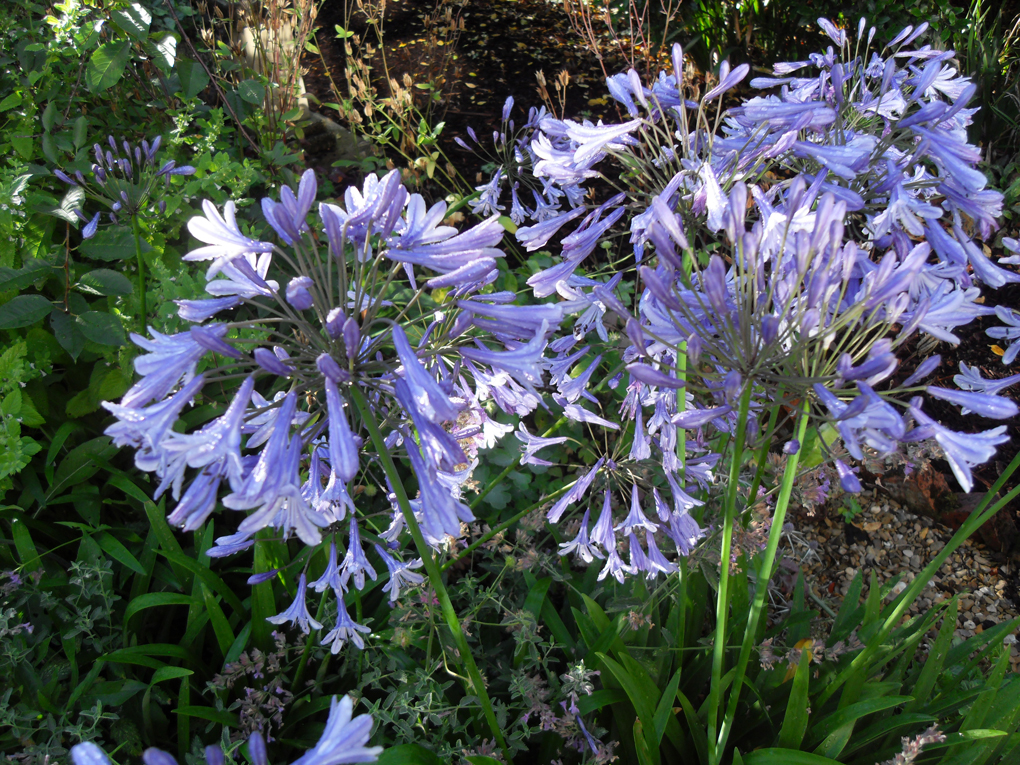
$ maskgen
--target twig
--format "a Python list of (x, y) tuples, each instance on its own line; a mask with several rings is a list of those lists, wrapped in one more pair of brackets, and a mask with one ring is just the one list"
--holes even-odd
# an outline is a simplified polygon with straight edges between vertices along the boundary
[(164, 0), (164, 3), (173, 17), (183, 39), (187, 44), (190, 51), (195, 60), (201, 65), (216, 90), (218, 96), (229, 112), (237, 125), (239, 131), (256, 154), (261, 154), (261, 148), (250, 136), (227, 99), (217, 80), (196, 50), (175, 11), (170, 0)]

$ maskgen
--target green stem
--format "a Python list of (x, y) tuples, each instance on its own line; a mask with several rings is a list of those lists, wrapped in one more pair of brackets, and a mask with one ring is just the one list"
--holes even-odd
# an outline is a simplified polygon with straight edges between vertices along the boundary
[(725, 655), (729, 604), (729, 574), (732, 539), (737, 511), (739, 477), (746, 437), (746, 429), (752, 388), (748, 382), (741, 395), (737, 420), (737, 429), (734, 441), (724, 507), (724, 520), (720, 558), (720, 577), (717, 597), (716, 620), (708, 713), (708, 752), (710, 765), (718, 765), (721, 761), (721, 751), (717, 746), (718, 717), (722, 694), (722, 680)]
[(138, 272), (139, 328), (139, 332), (144, 335), (146, 331), (147, 308), (146, 303), (146, 294), (145, 271), (141, 242), (141, 230), (138, 215), (132, 215), (132, 227), (135, 245)]
[[(682, 428), (676, 428), (677, 440), (676, 450), (681, 466), (681, 479), (686, 481), (686, 430)], [(687, 381), (687, 342), (682, 342), (678, 345), (675, 369), (679, 380)], [(686, 387), (676, 390), (676, 406), (678, 414), (686, 411)]]
[[(767, 456), (772, 443), (771, 438), (775, 433), (776, 426), (781, 405), (777, 403), (771, 410), (767, 429), (762, 435), (762, 441), (756, 460), (757, 468), (749, 490), (749, 502), (753, 502), (757, 496), (757, 492), (763, 478), (767, 463)], [(780, 386), (776, 399), (781, 402), (784, 389)], [(798, 437), (803, 445), (803, 433)]]
[(1020, 466), (1019, 453), (995, 482), (975, 509), (936, 557), (916, 576), (914, 580), (891, 605), (892, 610), (885, 620), (879, 633), (868, 641), (866, 648), (841, 672), (827, 685), (818, 702), (819, 708), (855, 674), (864, 670), (874, 656), (884, 645), (888, 637), (899, 623), (909, 607), (933, 578), (949, 557), (958, 548), (997, 512), (1020, 493), (1019, 485), (990, 507), (991, 501), (1010, 477)]
[[(292, 691), (295, 697), (301, 696), (301, 682), (303, 679), (313, 646), (312, 632), (306, 638), (306, 642), (296, 671), (291, 685)], [(321, 623), (324, 615), (329, 591), (327, 590), (321, 595), (315, 618), (316, 621)]]
[[(756, 578), (754, 599), (748, 618), (724, 719), (720, 730), (717, 751), (722, 752), (734, 725), (740, 693), (751, 653), (755, 644), (759, 620), (765, 608), (769, 582), (771, 578), (784, 523), (797, 473), (800, 451), (788, 456), (780, 491), (773, 515), (767, 546)], [(803, 445), (809, 418), (809, 405), (805, 397), (797, 428), (797, 440)]]
[(406, 524), (422, 560), (447, 625), (453, 635), (461, 661), (470, 681), (469, 691), (477, 697), (489, 727), (508, 765), (512, 765), (512, 758), (498, 723), (482, 677), (474, 660), (461, 625), (445, 587), (440, 570), (418, 524), (394, 462), (387, 448), (369, 404), (360, 390), (352, 386), (349, 390), (352, 400), (359, 411), (373, 444), (378, 451), (380, 462), (391, 484)]

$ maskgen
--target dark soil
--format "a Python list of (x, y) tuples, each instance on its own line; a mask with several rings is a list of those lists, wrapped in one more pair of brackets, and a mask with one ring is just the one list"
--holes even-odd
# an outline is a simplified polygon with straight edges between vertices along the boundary
[[(561, 7), (542, 0), (472, 0), (460, 12), (465, 26), (459, 37), (455, 57), (445, 75), (437, 118), (446, 123), (440, 140), (444, 151), (468, 178), (474, 178), (484, 160), (462, 149), (453, 140), (455, 136), (466, 140), (468, 125), (484, 140), (500, 127), (501, 110), (508, 95), (516, 99), (513, 115), (518, 126), (526, 121), (528, 107), (542, 105), (537, 90), (536, 73), (543, 72), (555, 100), (554, 80), (562, 70), (570, 74), (564, 113), (573, 117), (586, 116), (595, 119), (615, 115), (604, 91), (604, 74), (598, 59), (572, 30)], [(405, 72), (418, 81), (432, 65), (423, 36), (423, 17), (435, 9), (431, 0), (390, 0), (387, 4), (385, 30), (387, 64), (391, 75), (400, 81)], [(306, 56), (306, 88), (322, 102), (337, 102), (347, 91), (345, 74), (346, 58), (342, 41), (336, 40), (335, 25), (345, 25), (344, 0), (326, 0), (319, 12), (317, 41), (322, 57)], [(373, 38), (362, 17), (353, 17), (350, 31)], [(604, 52), (603, 57), (607, 72), (618, 71), (625, 64)], [(383, 71), (381, 56), (378, 52), (370, 61), (375, 72)], [(383, 95), (390, 95), (382, 77), (377, 85)], [(331, 79), (340, 93), (333, 93)]]

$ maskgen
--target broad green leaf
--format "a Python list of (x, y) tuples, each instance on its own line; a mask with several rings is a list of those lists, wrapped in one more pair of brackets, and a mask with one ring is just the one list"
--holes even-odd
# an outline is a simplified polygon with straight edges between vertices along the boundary
[(543, 602), (545, 601), (546, 594), (552, 582), (551, 577), (544, 577), (534, 584), (525, 600), (524, 609), (531, 612), (537, 617), (540, 615)]
[(58, 309), (53, 311), (50, 316), (50, 323), (55, 338), (61, 347), (71, 356), (72, 360), (76, 360), (86, 345), (86, 338), (82, 331), (76, 324), (73, 317)]
[(858, 624), (863, 615), (863, 608), (860, 603), (860, 597), (863, 587), (863, 568), (858, 570), (849, 586), (838, 613), (830, 632), (830, 641), (844, 640)]
[(91, 92), (98, 93), (105, 91), (115, 84), (122, 76), (131, 55), (131, 42), (126, 40), (119, 42), (109, 42), (99, 47), (92, 55), (86, 71), (86, 84)]
[[(625, 691), (640, 721), (647, 721), (649, 727), (642, 726), (643, 736), (654, 737), (655, 693), (654, 686), (645, 672), (643, 677), (640, 676), (640, 665), (634, 666), (637, 662), (626, 667), (615, 661), (603, 653), (598, 653), (598, 657)], [(652, 750), (650, 743), (647, 747), (649, 756), (653, 758), (652, 762), (658, 763), (658, 745)]]
[(22, 290), (37, 282), (45, 279), (54, 271), (54, 267), (46, 261), (29, 257), (24, 259), (20, 269), (0, 267), (0, 291)]
[(444, 765), (444, 761), (433, 752), (417, 744), (405, 744), (391, 747), (387, 747), (376, 761), (378, 765)]
[(51, 207), (43, 205), (35, 208), (38, 212), (58, 218), (72, 224), (77, 227), (80, 222), (74, 211), (81, 208), (85, 200), (85, 192), (81, 187), (75, 186), (67, 189), (59, 205), (55, 207)]
[(94, 294), (105, 296), (112, 296), (129, 295), (132, 291), (132, 285), (129, 279), (119, 272), (109, 269), (96, 269), (81, 276), (78, 286), (85, 291)]
[(0, 329), (11, 329), (29, 326), (49, 315), (54, 307), (52, 302), (44, 296), (35, 294), (19, 295), (0, 306)]
[(80, 148), (85, 145), (87, 139), (88, 123), (88, 118), (83, 115), (77, 118), (73, 125), (73, 142), (76, 149)]
[(258, 80), (249, 79), (241, 82), (238, 86), (237, 91), (240, 97), (246, 102), (260, 107), (264, 103), (265, 97), (265, 87)]
[(181, 84), (181, 93), (185, 99), (193, 99), (209, 85), (210, 80), (208, 75), (200, 63), (190, 59), (177, 60), (176, 68)]
[(688, 728), (691, 732), (690, 739), (693, 743), (699, 763), (708, 763), (707, 744), (707, 733), (703, 722), (699, 717), (692, 704), (685, 694), (678, 690), (676, 695), (683, 711), (688, 724)]
[[(83, 241), (79, 247), (80, 252), (91, 259), (105, 261), (122, 260), (135, 257), (136, 253), (134, 236), (131, 229), (123, 227), (100, 230), (93, 238)], [(142, 238), (141, 247), (143, 253), (149, 252), (153, 248)]]
[(147, 38), (152, 18), (148, 10), (136, 2), (126, 7), (115, 10), (110, 14), (112, 22), (133, 39), (141, 41)]
[[(103, 378), (97, 389), (97, 401), (108, 401), (118, 399), (128, 390), (133, 380), (131, 373), (119, 368), (111, 368)], [(90, 390), (93, 386), (90, 383)]]
[(209, 616), (222, 655), (226, 656), (234, 642), (235, 638), (218, 600), (210, 589), (200, 584), (199, 586), (202, 593), (206, 611)]
[(121, 346), (126, 343), (127, 338), (119, 318), (109, 313), (97, 311), (89, 311), (77, 316), (75, 322), (87, 339), (102, 345), (115, 346)]
[(1000, 656), (993, 670), (986, 681), (986, 688), (972, 705), (960, 727), (961, 733), (982, 728), (988, 711), (994, 701), (1005, 676), (1006, 671), (1009, 666), (1009, 661), (1011, 649), (1009, 645), (1003, 645), (1000, 650)]
[(51, 101), (47, 103), (42, 115), (41, 120), (45, 132), (49, 133), (53, 128), (55, 126), (57, 117), (60, 116), (60, 111), (55, 101)]
[(176, 37), (171, 32), (166, 32), (159, 36), (150, 38), (145, 44), (145, 48), (159, 67), (165, 72), (169, 72), (173, 67), (176, 56), (176, 52), (178, 41)]
[[(252, 587), (251, 603), (252, 617), (252, 636), (256, 646), (266, 646), (270, 644), (271, 640), (270, 636), (272, 629), (267, 619), (277, 613), (273, 588), (271, 582), (263, 582)], [(264, 538), (257, 538), (255, 543), (253, 572), (257, 573), (267, 571), (276, 567), (274, 557), (271, 552), (271, 542)]]
[(963, 731), (959, 734), (965, 739), (978, 740), (993, 738), (996, 738), (1008, 735), (1007, 732), (995, 729), (972, 729), (967, 731)]
[(15, 92), (6, 96), (0, 103), (0, 112), (7, 111), (18, 106), (22, 103), (23, 98), (20, 92)]
[(638, 765), (656, 765), (659, 761), (658, 752), (656, 749), (654, 755), (648, 741), (640, 718), (634, 720), (632, 731), (634, 740), (635, 750), (637, 755)]

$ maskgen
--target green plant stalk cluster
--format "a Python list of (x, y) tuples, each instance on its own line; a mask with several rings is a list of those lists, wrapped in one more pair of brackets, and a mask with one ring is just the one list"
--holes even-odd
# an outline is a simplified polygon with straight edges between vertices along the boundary
[(433, 556), (432, 551), (421, 532), (398, 472), (375, 420), (373, 412), (362, 394), (355, 386), (349, 389), (353, 400), (363, 418), (374, 446), (378, 449), (382, 466), (392, 485), (404, 518), (428, 574), (429, 581), (439, 602), (446, 623), (452, 634), (456, 644), (460, 662), (468, 674), (470, 689), (478, 699), (487, 723), (508, 764), (512, 765), (512, 758), (495, 715), (483, 678), (476, 665), (459, 620), (443, 581), (441, 572)]

